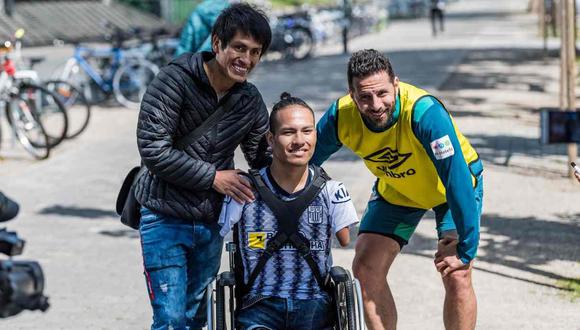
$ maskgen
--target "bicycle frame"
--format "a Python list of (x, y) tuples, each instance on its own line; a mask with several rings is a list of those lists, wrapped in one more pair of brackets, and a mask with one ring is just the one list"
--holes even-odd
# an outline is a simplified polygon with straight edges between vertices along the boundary
[[(134, 48), (125, 49), (116, 43), (112, 46), (96, 48), (75, 44), (74, 53), (66, 62), (59, 79), (66, 81), (81, 88), (89, 103), (97, 104), (112, 96), (122, 105), (129, 108), (138, 108), (140, 100), (148, 83), (157, 73), (159, 69), (156, 65), (146, 60), (145, 55)], [(92, 59), (105, 59), (108, 61), (103, 65), (93, 63)], [(133, 72), (133, 68), (144, 69), (137, 71)]]
[[(68, 60), (63, 71), (65, 74), (71, 71), (75, 65), (78, 65), (103, 92), (107, 93), (111, 93), (113, 89), (112, 84), (113, 77), (116, 71), (121, 65), (122, 61), (125, 57), (122, 49), (114, 47), (101, 50), (80, 46), (76, 46), (73, 57)], [(110, 69), (110, 77), (106, 77), (95, 70), (93, 66), (87, 61), (83, 55), (102, 57), (112, 57), (112, 61)]]
[[(5, 71), (0, 71), (0, 101), (5, 101), (6, 103), (10, 99), (13, 88), (17, 90), (20, 83), (23, 81), (39, 82), (39, 78), (37, 72), (33, 70), (16, 70), (12, 76)], [(40, 97), (35, 99), (37, 108), (41, 108), (42, 101)]]
[(0, 100), (3, 100), (7, 95), (8, 97), (8, 90), (12, 87), (12, 83), (11, 79), (5, 71), (0, 71)]
[(5, 70), (3, 70), (0, 66), (0, 101), (3, 101), (7, 103), (11, 96), (11, 93), (13, 93), (15, 85), (14, 76), (12, 76)]
[[(0, 119), (3, 115), (4, 111), (8, 105), (9, 95), (9, 91), (11, 88), (11, 83), (10, 78), (6, 72), (0, 70)], [(15, 139), (15, 135), (13, 129), (11, 135), (12, 139), (11, 144), (14, 145)], [(0, 144), (2, 141), (2, 124), (0, 121)]]

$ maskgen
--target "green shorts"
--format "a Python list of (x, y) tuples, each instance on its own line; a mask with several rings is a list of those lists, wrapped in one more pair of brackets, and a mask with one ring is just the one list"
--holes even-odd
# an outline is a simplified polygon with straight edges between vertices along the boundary
[[(360, 223), (359, 233), (374, 233), (386, 236), (391, 238), (398, 242), (401, 248), (408, 243), (419, 222), (427, 210), (423, 209), (401, 206), (392, 204), (383, 199), (376, 191), (376, 183), (371, 198), (368, 203), (367, 208)], [(442, 238), (446, 232), (456, 231), (456, 229), (451, 212), (447, 203), (445, 203), (433, 208), (435, 215), (438, 237)], [(475, 188), (475, 197), (477, 206), (478, 216), (481, 216), (483, 193), (483, 179), (481, 175), (477, 179), (477, 184)]]

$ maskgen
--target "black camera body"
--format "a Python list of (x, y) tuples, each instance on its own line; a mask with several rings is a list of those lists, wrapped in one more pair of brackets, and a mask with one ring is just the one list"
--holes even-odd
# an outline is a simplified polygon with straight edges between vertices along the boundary
[(580, 143), (580, 108), (576, 111), (563, 111), (557, 108), (543, 108), (540, 117), (541, 135), (540, 140), (542, 144), (565, 143)]
[[(25, 245), (25, 241), (19, 238), (17, 234), (2, 228), (0, 231), (0, 253), (10, 257), (7, 259), (0, 260), (0, 318), (3, 318), (15, 315), (25, 310), (38, 310), (45, 311), (49, 308), (48, 298), (43, 295), (44, 285), (44, 277), (41, 266), (35, 261), (14, 261), (12, 257), (22, 254)], [(0, 200), (4, 199), (4, 203), (14, 203), (0, 193)], [(0, 211), (6, 210), (6, 205), (0, 205)]]

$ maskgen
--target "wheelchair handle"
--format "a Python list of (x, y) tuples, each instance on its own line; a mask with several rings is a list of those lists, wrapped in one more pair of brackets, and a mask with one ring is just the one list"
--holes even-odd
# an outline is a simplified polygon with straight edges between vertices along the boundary
[(336, 266), (332, 267), (329, 273), (329, 274), (331, 278), (335, 283), (339, 283), (346, 282), (351, 280), (350, 275), (345, 269), (339, 266)]
[(236, 246), (234, 242), (229, 242), (227, 243), (226, 244), (226, 251), (228, 251), (229, 256), (229, 260), (230, 270), (233, 271), (234, 269), (234, 254), (236, 251)]

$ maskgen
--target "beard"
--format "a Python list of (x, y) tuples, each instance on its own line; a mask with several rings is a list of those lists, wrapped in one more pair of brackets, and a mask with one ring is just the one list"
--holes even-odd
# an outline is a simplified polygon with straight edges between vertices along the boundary
[(370, 116), (361, 113), (361, 116), (366, 125), (372, 130), (379, 131), (386, 129), (389, 125), (394, 111), (394, 107), (391, 107), (385, 111), (385, 119), (383, 120), (378, 120)]

